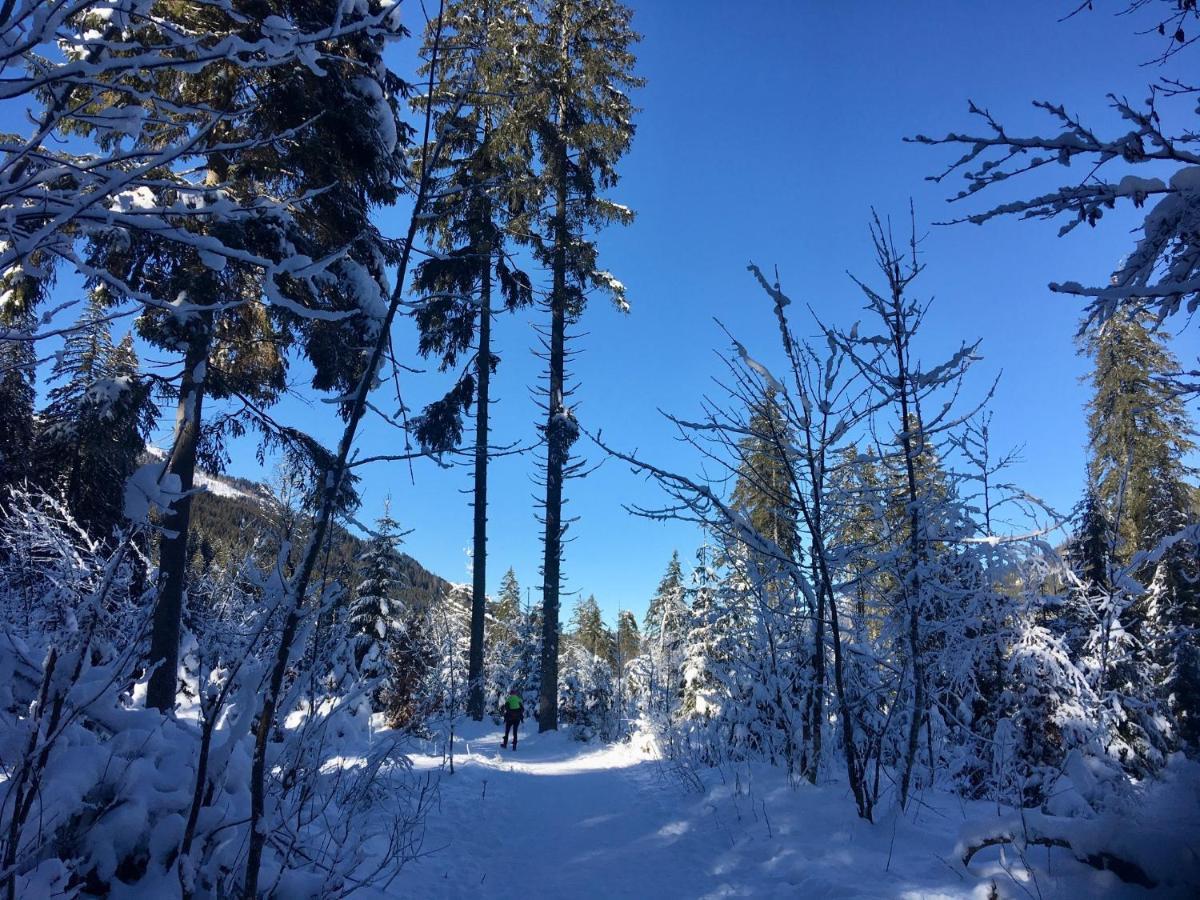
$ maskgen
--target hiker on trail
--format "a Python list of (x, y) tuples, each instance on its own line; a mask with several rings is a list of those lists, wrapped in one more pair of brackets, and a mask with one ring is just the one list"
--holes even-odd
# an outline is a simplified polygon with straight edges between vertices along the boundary
[(512, 749), (515, 750), (517, 746), (517, 738), (519, 725), (524, 717), (524, 708), (523, 699), (514, 687), (503, 703), (503, 713), (505, 728), (504, 738), (502, 744), (502, 748), (507, 748), (510, 729), (512, 736)]

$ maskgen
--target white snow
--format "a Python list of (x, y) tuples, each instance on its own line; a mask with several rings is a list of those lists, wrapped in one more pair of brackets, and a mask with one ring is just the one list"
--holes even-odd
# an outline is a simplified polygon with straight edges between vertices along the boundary
[[(843, 783), (832, 775), (820, 785), (790, 785), (784, 772), (762, 765), (685, 771), (659, 758), (652, 741), (640, 735), (625, 744), (601, 745), (576, 742), (566, 733), (539, 734), (530, 718), (515, 752), (498, 746), (502, 730), (488, 722), (463, 724), (455, 748), (455, 775), (448, 774), (440, 744), (410, 758), (416, 771), (438, 776), (440, 801), (427, 822), (424, 857), (406, 867), (388, 894), (362, 894), (369, 897), (488, 898), (572, 897), (769, 898), (984, 898), (994, 880), (1002, 897), (1040, 896), (1044, 898), (1186, 896), (1191, 887), (1180, 881), (1152, 893), (1076, 861), (1065, 848), (992, 849), (978, 853), (968, 871), (954, 856), (962, 834), (983, 833), (1003, 820), (992, 803), (962, 801), (948, 794), (923, 792), (905, 816), (884, 812), (875, 825), (858, 819)], [(1197, 823), (1194, 770), (1190, 781), (1172, 790), (1180, 811), (1192, 811), (1174, 822), (1183, 830)], [(1125, 840), (1122, 844), (1162, 842), (1163, 828), (1146, 838)]]
[[(196, 470), (193, 477), (194, 488), (200, 488), (215, 495), (228, 498), (242, 498), (260, 502), (262, 498), (239, 488), (224, 479)], [(147, 445), (146, 450), (147, 455), (156, 460), (165, 460), (167, 452), (158, 447)]]

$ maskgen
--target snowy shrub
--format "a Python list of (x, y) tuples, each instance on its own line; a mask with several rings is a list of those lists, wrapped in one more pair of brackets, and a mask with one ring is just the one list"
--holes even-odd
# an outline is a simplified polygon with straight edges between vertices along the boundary
[[(173, 717), (143, 707), (142, 642), (147, 610), (129, 591), (133, 544), (127, 535), (110, 549), (91, 542), (57, 503), (44, 497), (18, 492), (9, 498), (0, 529), (4, 565), (0, 569), (0, 756), (6, 766), (0, 784), (0, 886), (27, 897), (55, 890), (101, 894), (134, 890), (155, 897), (211, 897), (236, 895), (245, 873), (255, 728), (267, 663), (280, 627), (282, 585), (275, 570), (264, 574), (250, 560), (226, 573), (208, 573), (201, 607), (189, 611), (190, 635), (180, 673), (188, 698)], [(328, 616), (340, 595), (333, 588), (312, 608), (299, 656), (288, 672), (279, 723), (268, 745), (266, 843), (260, 885), (288, 896), (336, 896), (359, 884), (389, 880), (415, 852), (423, 817), (432, 797), (430, 786), (411, 774), (396, 738), (375, 740), (361, 706), (369, 688), (354, 681), (349, 639)]]

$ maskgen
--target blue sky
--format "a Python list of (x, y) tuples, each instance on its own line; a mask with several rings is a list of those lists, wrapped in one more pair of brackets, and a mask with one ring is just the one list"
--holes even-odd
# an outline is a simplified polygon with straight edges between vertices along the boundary
[[(992, 432), (999, 447), (1024, 444), (1024, 461), (1013, 478), (1064, 511), (1078, 499), (1082, 485), (1086, 362), (1074, 352), (1079, 305), (1046, 289), (1051, 279), (1102, 283), (1129, 246), (1136, 219), (1122, 211), (1060, 240), (1056, 224), (1000, 221), (984, 227), (929, 225), (956, 212), (944, 202), (959, 186), (926, 182), (954, 153), (901, 142), (904, 135), (978, 129), (967, 113), (968, 97), (988, 108), (1018, 133), (1054, 129), (1029, 101), (1052, 98), (1110, 132), (1120, 126), (1104, 99), (1108, 90), (1140, 98), (1155, 72), (1139, 66), (1156, 49), (1151, 38), (1133, 36), (1135, 23), (1102, 10), (1059, 23), (1071, 0), (1015, 0), (983, 6), (950, 0), (904, 3), (746, 2), (643, 0), (632, 3), (641, 33), (638, 133), (612, 198), (636, 210), (636, 223), (601, 235), (602, 263), (628, 286), (632, 312), (624, 316), (602, 298), (594, 299), (578, 329), (577, 413), (583, 425), (667, 468), (694, 473), (698, 461), (679, 445), (659, 409), (693, 417), (723, 366), (714, 350), (728, 343), (713, 320), (720, 319), (757, 357), (772, 360), (778, 339), (769, 305), (746, 271), (747, 261), (779, 267), (785, 290), (828, 322), (848, 324), (860, 318), (861, 301), (846, 272), (873, 275), (867, 224), (871, 207), (905, 222), (910, 197), (916, 207), (928, 269), (915, 291), (934, 300), (921, 347), (937, 362), (963, 339), (981, 338), (984, 357), (972, 383), (978, 395), (1000, 373)], [(658, 489), (611, 460), (567, 490), (571, 523), (564, 570), (567, 590), (595, 594), (610, 623), (620, 607), (643, 612), (673, 549), (690, 562), (698, 538), (691, 526), (632, 518), (622, 505), (655, 502)], [(362, 521), (372, 520), (390, 495), (393, 514), (411, 529), (406, 550), (432, 570), (454, 581), (469, 581), (470, 469), (384, 464), (364, 471)], [(539, 599), (540, 528), (535, 518), (537, 456), (496, 459), (491, 476), (489, 587), (494, 591), (509, 565)], [(500, 318), (493, 332), (500, 365), (493, 416), (496, 443), (532, 441), (541, 414), (530, 391), (544, 365), (534, 357), (536, 313)], [(288, 398), (278, 413), (333, 445), (341, 428), (329, 405)], [(434, 373), (404, 376), (404, 400), (414, 410), (446, 388), (446, 379)], [(376, 420), (365, 425), (360, 442), (363, 454), (397, 451), (404, 438)], [(230, 473), (265, 478), (249, 445), (237, 448)], [(406, 321), (396, 331), (400, 359), (416, 366), (414, 329)], [(407, 211), (401, 207), (379, 215), (388, 233), (403, 234)], [(412, 44), (392, 51), (396, 68), (407, 78), (413, 50)], [(1198, 353), (1195, 328), (1175, 343), (1181, 356)], [(1023, 194), (1048, 185), (1029, 180), (1015, 187)], [(579, 446), (595, 464), (602, 456), (583, 441)]]
[[(923, 343), (932, 361), (964, 339), (982, 338), (984, 356), (973, 383), (979, 393), (1000, 373), (993, 429), (998, 446), (1025, 445), (1016, 481), (1063, 510), (1076, 502), (1082, 484), (1086, 361), (1075, 354), (1078, 305), (1047, 290), (1049, 280), (1103, 281), (1128, 248), (1134, 218), (1115, 214), (1101, 226), (1057, 240), (1055, 224), (1002, 221), (986, 227), (927, 225), (952, 213), (944, 199), (959, 187), (926, 182), (952, 154), (901, 142), (905, 135), (973, 129), (965, 108), (970, 97), (1022, 131), (1052, 128), (1029, 104), (1035, 98), (1057, 99), (1094, 121), (1116, 127), (1103, 95), (1110, 90), (1140, 97), (1151, 74), (1139, 65), (1151, 49), (1145, 38), (1132, 37), (1130, 20), (1098, 12), (1057, 23), (1068, 3), (1010, 2), (982, 7), (956, 2), (869, 4), (644, 0), (633, 4), (641, 43), (638, 133), (612, 197), (637, 211), (636, 223), (601, 235), (602, 264), (628, 285), (632, 312), (625, 316), (597, 297), (580, 324), (575, 376), (579, 419), (615, 445), (680, 471), (695, 472), (696, 460), (679, 445), (659, 409), (691, 416), (721, 370), (719, 318), (756, 355), (772, 359), (777, 341), (771, 309), (746, 272), (747, 261), (779, 267), (786, 291), (830, 322), (858, 320), (860, 300), (846, 273), (872, 275), (867, 223), (871, 206), (904, 220), (911, 197), (924, 232), (927, 270), (916, 290), (935, 299)], [(623, 504), (655, 501), (655, 486), (610, 459), (585, 479), (568, 485), (569, 543), (564, 567), (567, 590), (594, 594), (611, 622), (620, 607), (642, 612), (674, 548), (689, 561), (698, 538), (691, 526), (642, 520), (628, 515)], [(447, 579), (469, 581), (470, 470), (384, 466), (366, 473), (363, 520), (375, 515), (386, 493), (408, 528), (407, 550)], [(509, 565), (538, 600), (541, 542), (534, 509), (536, 456), (497, 459), (491, 469), (489, 583), (494, 590)], [(496, 442), (529, 441), (541, 416), (529, 389), (543, 368), (534, 355), (536, 314), (503, 317), (494, 329), (500, 365), (494, 411)], [(407, 377), (404, 400), (417, 408), (446, 385), (436, 374)], [(371, 422), (362, 436), (363, 453), (381, 452), (401, 441), (392, 429)], [(390, 231), (402, 232), (405, 210), (381, 216)], [(402, 351), (416, 346), (407, 323), (396, 337)], [(409, 51), (396, 49), (396, 66), (408, 65)], [(580, 444), (591, 461), (602, 462), (598, 451)]]
[[(860, 300), (846, 273), (872, 274), (867, 220), (871, 206), (904, 219), (911, 196), (922, 224), (949, 216), (945, 198), (958, 188), (924, 181), (948, 161), (951, 153), (902, 143), (902, 136), (974, 128), (965, 110), (970, 97), (1020, 130), (1052, 128), (1030, 105), (1032, 98), (1058, 99), (1095, 122), (1116, 127), (1103, 95), (1110, 90), (1140, 97), (1151, 74), (1138, 65), (1152, 49), (1127, 20), (1098, 12), (1057, 23), (1070, 4), (1052, 2), (855, 4), (808, 2), (679, 2), (634, 2), (636, 28), (642, 32), (638, 132), (613, 198), (637, 211), (636, 224), (601, 235), (602, 264), (628, 285), (632, 312), (623, 316), (598, 297), (585, 313), (576, 366), (580, 420), (614, 444), (685, 472), (696, 465), (657, 410), (692, 415), (722, 366), (714, 350), (727, 344), (713, 320), (718, 318), (755, 353), (771, 359), (777, 340), (770, 308), (746, 272), (747, 261), (779, 266), (786, 290), (831, 322), (859, 319)], [(1115, 214), (1101, 226), (1056, 239), (1057, 224), (1003, 221), (984, 227), (924, 227), (927, 271), (916, 289), (935, 300), (923, 341), (931, 360), (966, 339), (982, 338), (985, 358), (973, 382), (979, 393), (1001, 372), (993, 428), (999, 446), (1023, 444), (1025, 462), (1013, 474), (1027, 489), (1065, 510), (1077, 500), (1082, 483), (1086, 362), (1074, 353), (1079, 306), (1048, 291), (1049, 280), (1103, 281), (1128, 247), (1133, 218)], [(610, 621), (619, 607), (643, 611), (674, 548), (689, 560), (698, 539), (690, 526), (633, 519), (622, 504), (654, 501), (657, 489), (612, 460), (567, 489), (572, 523), (565, 567), (568, 589), (595, 594)], [(439, 471), (422, 464), (412, 484), (406, 471), (370, 473), (370, 492), (391, 490), (396, 510), (411, 528), (409, 551), (447, 578), (468, 580), (469, 470)], [(489, 583), (495, 585), (509, 564), (538, 599), (540, 547), (532, 458), (504, 458), (493, 463)], [(502, 355), (494, 417), (499, 441), (528, 439), (539, 416), (528, 388), (542, 368), (532, 356), (534, 315), (501, 318), (494, 336)], [(396, 437), (372, 426), (363, 443), (380, 447)], [(413, 377), (410, 404), (432, 394), (433, 386)], [(400, 216), (384, 220), (399, 230)]]

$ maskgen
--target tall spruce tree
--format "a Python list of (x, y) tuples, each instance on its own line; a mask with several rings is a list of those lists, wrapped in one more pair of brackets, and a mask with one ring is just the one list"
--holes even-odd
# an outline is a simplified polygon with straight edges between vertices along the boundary
[(491, 642), (495, 647), (508, 649), (515, 646), (522, 613), (520, 586), (514, 571), (510, 566), (502, 580), (500, 592), (496, 599), (491, 605), (490, 612), (495, 624), (492, 630)]
[(502, 580), (500, 592), (494, 600), (488, 603), (488, 614), (489, 622), (484, 656), (485, 708), (497, 709), (507, 692), (514, 686), (521, 655), (521, 637), (523, 625), (523, 618), (519, 584), (513, 569), (509, 568)]
[[(1122, 566), (1149, 589), (1120, 603), (1114, 598), (1105, 605), (1101, 638), (1091, 643), (1104, 649), (1108, 663), (1115, 606), (1121, 614), (1117, 634), (1121, 641), (1113, 655), (1117, 671), (1110, 677), (1105, 665), (1105, 680), (1131, 692), (1130, 701), (1135, 710), (1119, 722), (1125, 742), (1137, 752), (1151, 744), (1162, 750), (1167, 738), (1158, 736), (1157, 714), (1160, 709), (1171, 713), (1179, 739), (1194, 748), (1200, 735), (1200, 668), (1194, 650), (1195, 630), (1200, 619), (1200, 568), (1194, 543), (1176, 542), (1155, 560), (1137, 566), (1135, 554), (1151, 552), (1194, 520), (1195, 492), (1185, 460), (1195, 448), (1195, 430), (1182, 401), (1166, 377), (1180, 370), (1179, 363), (1149, 315), (1118, 313), (1087, 334), (1083, 351), (1093, 358), (1093, 396), (1089, 404), (1089, 499), (1111, 525), (1107, 554), (1111, 565)], [(1119, 572), (1097, 581), (1098, 565), (1092, 564), (1082, 580), (1096, 598), (1124, 596)], [(1100, 558), (1087, 529), (1081, 533), (1090, 559)]]
[(1193, 426), (1181, 399), (1164, 377), (1181, 369), (1160, 331), (1153, 330), (1148, 317), (1119, 314), (1088, 333), (1083, 349), (1095, 363), (1090, 378), (1093, 394), (1088, 406), (1089, 456), (1088, 471), (1090, 485), (1118, 532), (1117, 561), (1127, 563), (1138, 550), (1148, 550), (1165, 535), (1164, 524), (1174, 517), (1160, 506), (1163, 500), (1186, 515), (1191, 493), (1182, 487), (1188, 474), (1182, 462), (1195, 447)]
[(598, 269), (598, 250), (592, 232), (614, 222), (624, 224), (633, 220), (631, 210), (603, 198), (601, 192), (617, 184), (617, 163), (627, 151), (634, 135), (633, 108), (626, 91), (643, 83), (633, 73), (633, 46), (640, 37), (630, 28), (631, 10), (615, 0), (536, 0), (538, 37), (532, 51), (529, 109), (541, 163), (539, 190), (546, 200), (533, 232), (533, 254), (550, 271), (551, 287), (546, 303), (551, 321), (544, 339), (548, 368), (544, 436), (546, 448), (544, 523), (542, 689), (539, 702), (539, 731), (557, 729), (558, 636), (563, 536), (566, 528), (562, 513), (564, 480), (573, 470), (568, 461), (579, 430), (568, 402), (566, 328), (581, 317), (591, 287), (607, 291), (620, 309), (627, 309), (624, 286), (608, 272)]
[(476, 721), (483, 717), (484, 638), (487, 572), (487, 486), (491, 378), (500, 360), (492, 349), (493, 292), (496, 288), (509, 311), (533, 303), (531, 279), (513, 264), (509, 249), (514, 234), (524, 235), (536, 201), (532, 145), (518, 105), (528, 75), (521, 56), (512, 49), (529, 40), (530, 23), (526, 4), (512, 0), (461, 0), (447, 4), (439, 24), (431, 23), (426, 38), (427, 50), (438, 37), (437, 25), (449, 30), (452, 51), (441, 55), (435, 81), (441, 85), (435, 127), (445, 138), (447, 149), (435, 174), (438, 185), (423, 229), (439, 251), (415, 268), (414, 288), (425, 297), (415, 312), (422, 354), (438, 356), (442, 370), (455, 366), (460, 355), (476, 349), (451, 390), (429, 406), (415, 423), (418, 440), (426, 449), (445, 452), (460, 445), (465, 412), (475, 404), (473, 569), (468, 712)]

